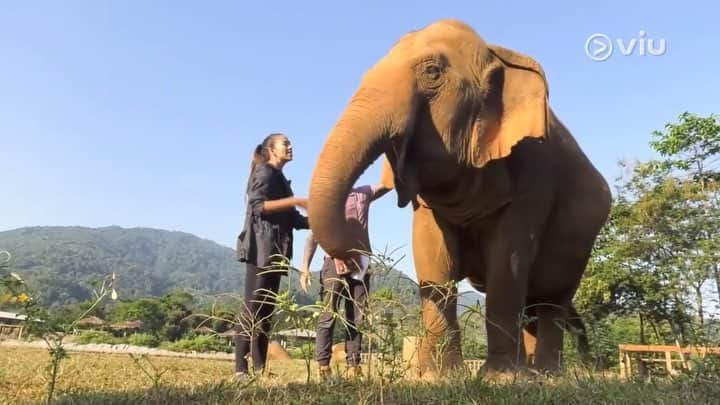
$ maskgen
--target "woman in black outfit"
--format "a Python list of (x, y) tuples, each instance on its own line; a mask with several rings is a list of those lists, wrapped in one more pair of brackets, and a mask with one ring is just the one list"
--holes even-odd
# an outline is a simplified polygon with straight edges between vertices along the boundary
[(292, 260), (293, 229), (309, 229), (308, 218), (300, 214), (296, 207), (307, 208), (307, 199), (294, 197), (289, 181), (285, 177), (282, 171), (283, 166), (292, 159), (292, 147), (287, 137), (279, 132), (267, 136), (263, 142), (256, 147), (247, 186), (247, 197), (246, 218), (243, 230), (238, 238), (237, 250), (238, 260), (246, 264), (245, 296), (245, 308), (247, 312), (242, 312), (239, 330), (236, 335), (235, 362), (236, 377), (240, 378), (248, 375), (248, 364), (246, 356), (250, 351), (255, 373), (261, 372), (265, 368), (268, 345), (268, 335), (271, 325), (270, 318), (275, 303), (274, 298), (262, 289), (278, 292), (281, 275), (287, 275), (287, 267), (281, 265), (283, 259)]

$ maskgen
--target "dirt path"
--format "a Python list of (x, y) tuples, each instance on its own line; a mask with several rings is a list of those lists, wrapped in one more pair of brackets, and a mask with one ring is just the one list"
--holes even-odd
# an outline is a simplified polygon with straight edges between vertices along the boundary
[[(67, 351), (81, 352), (119, 354), (131, 354), (169, 357), (188, 358), (226, 360), (232, 361), (234, 358), (234, 353), (210, 352), (205, 352), (201, 353), (195, 352), (177, 352), (168, 350), (123, 344), (114, 345), (110, 344), (80, 344), (68, 342), (63, 345)], [(13, 347), (30, 348), (47, 349), (47, 344), (43, 341), (34, 341), (30, 342), (14, 340), (1, 340), (0, 347)]]

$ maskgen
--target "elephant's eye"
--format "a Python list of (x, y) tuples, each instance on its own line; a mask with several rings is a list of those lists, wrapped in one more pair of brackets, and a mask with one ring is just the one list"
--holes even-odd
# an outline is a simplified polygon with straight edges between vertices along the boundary
[(418, 62), (418, 63), (415, 67), (418, 80), (418, 86), (430, 95), (434, 94), (442, 85), (445, 79), (447, 62), (440, 57), (432, 56)]
[(440, 67), (434, 64), (430, 64), (432, 65), (426, 65), (423, 72), (427, 79), (432, 80), (436, 80), (440, 77), (441, 73), (441, 71)]

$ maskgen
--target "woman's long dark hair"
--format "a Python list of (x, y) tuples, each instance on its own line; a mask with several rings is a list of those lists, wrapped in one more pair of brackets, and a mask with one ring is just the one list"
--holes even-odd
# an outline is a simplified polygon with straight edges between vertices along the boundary
[(257, 145), (253, 153), (250, 170), (250, 174), (248, 177), (247, 189), (249, 192), (250, 180), (256, 167), (260, 164), (268, 162), (270, 158), (269, 149), (273, 143), (275, 138), (284, 135), (281, 133), (271, 133), (265, 137), (265, 138), (261, 143)]

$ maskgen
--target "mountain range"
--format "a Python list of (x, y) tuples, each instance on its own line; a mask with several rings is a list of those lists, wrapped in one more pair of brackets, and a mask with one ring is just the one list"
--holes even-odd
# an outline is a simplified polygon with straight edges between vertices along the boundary
[[(113, 273), (116, 275), (116, 288), (121, 299), (160, 296), (174, 289), (182, 289), (197, 295), (240, 294), (244, 291), (244, 264), (235, 261), (235, 250), (188, 233), (148, 228), (124, 228), (117, 226), (94, 228), (71, 226), (49, 226), (45, 227), (28, 227), (0, 232), (0, 251), (11, 253), (10, 270), (23, 276), (43, 304), (53, 308), (92, 298), (93, 282)], [(403, 294), (411, 302), (419, 302), (416, 282), (393, 268), (374, 272), (378, 275), (371, 278), (371, 291), (386, 287)], [(290, 288), (300, 303), (314, 302), (318, 298), (319, 288), (317, 280), (306, 295), (297, 289), (297, 272), (291, 272), (289, 277), (283, 277), (281, 289)], [(465, 292), (459, 298), (459, 312), (478, 301), (482, 303), (484, 297), (479, 294)], [(316, 273), (312, 279), (318, 280)]]

